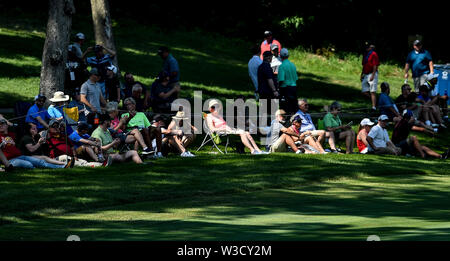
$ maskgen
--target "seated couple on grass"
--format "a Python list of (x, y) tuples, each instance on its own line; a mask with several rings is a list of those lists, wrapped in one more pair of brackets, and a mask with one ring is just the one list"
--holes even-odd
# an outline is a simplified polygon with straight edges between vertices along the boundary
[(210, 113), (207, 115), (206, 119), (208, 128), (213, 132), (218, 133), (223, 133), (228, 134), (239, 135), (244, 146), (248, 148), (252, 154), (268, 154), (268, 152), (261, 151), (253, 139), (249, 132), (241, 129), (232, 128), (228, 126), (226, 122), (223, 118), (220, 113), (222, 107), (219, 101), (214, 99), (209, 102), (209, 109)]

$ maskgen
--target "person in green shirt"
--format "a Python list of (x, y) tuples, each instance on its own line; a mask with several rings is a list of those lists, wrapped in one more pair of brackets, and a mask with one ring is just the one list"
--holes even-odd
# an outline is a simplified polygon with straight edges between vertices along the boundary
[(353, 151), (355, 140), (356, 133), (352, 129), (350, 124), (342, 125), (341, 118), (340, 120), (339, 114), (341, 110), (341, 105), (336, 101), (331, 104), (329, 112), (325, 115), (323, 120), (325, 129), (330, 132), (330, 136), (332, 136), (336, 139), (345, 140), (346, 144), (346, 154), (351, 154)]
[(287, 113), (288, 114), (294, 114), (297, 110), (297, 86), (296, 82), (298, 79), (297, 70), (295, 66), (292, 62), (288, 60), (289, 54), (287, 49), (283, 48), (280, 53), (280, 58), (281, 56), (282, 63), (278, 69), (278, 81), (279, 85), (280, 93), (282, 97), (284, 96), (286, 100), (282, 106)]
[(136, 150), (130, 150), (126, 152), (121, 154), (117, 153), (114, 153), (114, 150), (122, 141), (118, 138), (113, 139), (110, 132), (108, 128), (111, 122), (109, 115), (105, 114), (101, 114), (99, 118), (99, 125), (93, 132), (91, 136), (101, 141), (101, 148), (104, 155), (111, 159), (110, 166), (114, 162), (124, 162), (129, 159), (138, 164), (142, 164), (142, 161), (138, 154)]
[(157, 152), (155, 155), (156, 158), (160, 158), (163, 157), (161, 152), (162, 146), (162, 137), (160, 128), (152, 126), (147, 117), (144, 113), (136, 111), (136, 101), (131, 97), (129, 97), (124, 100), (124, 104), (127, 109), (128, 113), (123, 114), (122, 117), (126, 119), (125, 122), (127, 132), (133, 130), (131, 129), (137, 128), (140, 130), (146, 144), (149, 146), (152, 144), (152, 140), (156, 138), (156, 146)]

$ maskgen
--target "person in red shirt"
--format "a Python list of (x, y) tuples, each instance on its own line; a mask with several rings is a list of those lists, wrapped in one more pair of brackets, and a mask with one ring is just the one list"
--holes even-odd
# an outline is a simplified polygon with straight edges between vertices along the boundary
[(264, 33), (265, 39), (261, 44), (261, 52), (260, 57), (262, 61), (263, 59), (263, 53), (266, 51), (272, 52), (271, 47), (272, 44), (276, 44), (278, 47), (278, 52), (277, 56), (279, 56), (279, 52), (282, 48), (282, 47), (279, 41), (275, 40), (272, 35), (272, 32), (270, 31), (265, 31)]
[(73, 166), (73, 160), (65, 165), (58, 165), (49, 163), (42, 159), (37, 158), (32, 156), (28, 156), (22, 155), (21, 151), (16, 147), (15, 139), (16, 137), (14, 133), (8, 131), (8, 125), (5, 120), (0, 120), (0, 144), (2, 144), (0, 148), (2, 152), (8, 161), (16, 168), (26, 168), (30, 169), (37, 168), (50, 168), (54, 169), (59, 168), (67, 168)]
[(376, 95), (378, 80), (378, 68), (380, 64), (378, 56), (375, 50), (375, 45), (366, 42), (366, 52), (363, 56), (362, 65), (363, 66), (360, 78), (362, 83), (362, 93), (366, 96), (371, 99), (372, 105), (372, 110), (376, 110)]

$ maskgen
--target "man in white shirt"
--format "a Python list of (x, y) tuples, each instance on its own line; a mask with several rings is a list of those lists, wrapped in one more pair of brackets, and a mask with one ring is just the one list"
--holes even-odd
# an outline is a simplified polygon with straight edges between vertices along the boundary
[(253, 54), (253, 56), (249, 61), (248, 65), (248, 69), (249, 75), (252, 81), (255, 88), (255, 97), (258, 101), (258, 78), (257, 74), (258, 68), (262, 63), (263, 62), (260, 57), (260, 49), (259, 45), (255, 45), (252, 50)]
[(369, 145), (368, 150), (373, 153), (378, 154), (388, 154), (397, 155), (397, 156), (401, 154), (401, 148), (396, 147), (390, 140), (386, 128), (389, 118), (384, 114), (379, 116), (378, 120), (378, 124), (371, 129), (366, 139)]

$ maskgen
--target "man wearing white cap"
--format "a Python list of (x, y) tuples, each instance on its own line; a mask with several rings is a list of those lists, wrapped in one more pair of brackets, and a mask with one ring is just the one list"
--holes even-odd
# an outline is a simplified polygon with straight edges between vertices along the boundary
[(277, 44), (272, 44), (271, 47), (271, 51), (273, 55), (272, 58), (271, 64), (270, 64), (275, 76), (276, 78), (278, 74), (279, 67), (281, 64), (281, 60), (279, 56), (279, 48)]
[(372, 128), (366, 138), (369, 145), (368, 151), (377, 154), (388, 154), (397, 155), (397, 156), (401, 154), (401, 149), (397, 147), (390, 141), (388, 133), (386, 129), (389, 119), (385, 114), (379, 116), (378, 120), (378, 124)]
[(359, 130), (357, 137), (357, 146), (361, 154), (366, 154), (368, 151), (369, 144), (367, 141), (367, 136), (370, 131), (372, 127), (375, 123), (371, 121), (367, 118), (365, 118), (361, 121), (360, 125)]
[(117, 67), (111, 64), (111, 65), (107, 67), (105, 83), (106, 95), (106, 100), (110, 101), (114, 101), (120, 103), (121, 98), (120, 93), (120, 83), (118, 78), (117, 75), (118, 70)]
[(83, 53), (81, 49), (81, 47), (85, 41), (85, 36), (82, 32), (76, 34), (74, 43), (72, 45), (72, 49), (78, 58), (82, 59), (83, 55)]
[(425, 83), (428, 74), (433, 74), (434, 70), (432, 58), (430, 53), (422, 48), (422, 42), (419, 40), (415, 40), (413, 44), (414, 49), (408, 54), (404, 70), (405, 70), (405, 81), (409, 80), (408, 79), (408, 72), (411, 67), (412, 76), (414, 83), (415, 92), (419, 92), (419, 87)]

